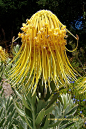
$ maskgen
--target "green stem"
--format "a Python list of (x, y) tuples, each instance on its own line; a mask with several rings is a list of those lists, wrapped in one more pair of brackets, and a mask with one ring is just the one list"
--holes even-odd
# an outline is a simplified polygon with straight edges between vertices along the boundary
[(34, 105), (31, 104), (32, 110), (33, 123), (33, 129), (36, 129), (35, 120), (35, 116)]
[(35, 111), (34, 104), (32, 104), (32, 101), (30, 97), (29, 96), (29, 100), (31, 104), (32, 113), (33, 121), (33, 129), (36, 129), (35, 120)]
[(32, 104), (32, 101), (31, 94), (29, 93), (30, 96), (27, 97), (29, 97), (29, 101), (31, 105), (32, 114), (33, 122), (33, 129), (36, 129), (35, 120), (35, 106), (33, 102)]

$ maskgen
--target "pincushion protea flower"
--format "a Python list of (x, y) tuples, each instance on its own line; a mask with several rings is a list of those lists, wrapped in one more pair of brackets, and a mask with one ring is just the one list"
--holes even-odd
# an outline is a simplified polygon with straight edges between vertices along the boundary
[(67, 29), (66, 28), (51, 11), (43, 10), (41, 10), (34, 14), (30, 19), (30, 20), (26, 19), (26, 25), (25, 23), (21, 24), (24, 26), (20, 29), (24, 32), (18, 34), (18, 38), (21, 38), (22, 44), (22, 45), (19, 51), (12, 61), (11, 63), (17, 58), (19, 57), (18, 61), (16, 62), (14, 66), (9, 72), (10, 78), (12, 82), (13, 86), (14, 86), (18, 83), (19, 85), (23, 83), (25, 80), (28, 73), (29, 73), (29, 76), (26, 83), (25, 84), (25, 88), (28, 92), (31, 90), (33, 91), (33, 95), (36, 90), (38, 82), (42, 75), (43, 81), (45, 84), (45, 85), (46, 90), (48, 86), (51, 93), (50, 82), (52, 79), (55, 83), (57, 88), (58, 88), (59, 83), (64, 84), (64, 83), (68, 83), (69, 84), (71, 78), (76, 79), (75, 75), (78, 73), (74, 70), (69, 61), (66, 54), (66, 49), (65, 45), (67, 45), (66, 39), (65, 38), (67, 37), (66, 34)]
[(5, 63), (7, 55), (1, 46), (0, 47), (0, 60), (4, 61)]

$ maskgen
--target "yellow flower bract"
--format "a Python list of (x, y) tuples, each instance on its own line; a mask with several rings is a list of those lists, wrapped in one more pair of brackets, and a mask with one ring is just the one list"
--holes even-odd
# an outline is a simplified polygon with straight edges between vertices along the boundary
[(54, 81), (57, 88), (58, 88), (60, 82), (62, 84), (67, 83), (68, 85), (71, 78), (76, 80), (75, 73), (77, 73), (73, 68), (70, 63), (67, 57), (66, 52), (65, 45), (67, 44), (66, 37), (66, 26), (64, 26), (54, 14), (50, 11), (45, 10), (41, 10), (34, 14), (30, 19), (31, 20), (26, 19), (26, 24), (24, 23), (21, 25), (24, 26), (20, 29), (24, 32), (18, 34), (18, 37), (21, 38), (22, 44), (22, 45), (19, 51), (12, 61), (11, 64), (18, 56), (19, 58), (17, 62), (16, 62), (14, 66), (9, 72), (10, 78), (12, 82), (13, 86), (14, 86), (19, 83), (19, 87), (25, 81), (28, 73), (29, 73), (29, 76), (24, 86), (25, 88), (28, 92), (31, 90), (33, 91), (33, 95), (34, 94), (37, 88), (37, 85), (39, 81), (40, 77), (42, 77), (45, 84), (45, 88), (49, 87), (50, 92), (51, 92), (50, 81), (52, 80)]
[(0, 60), (5, 62), (6, 61), (6, 57), (7, 57), (5, 52), (1, 46), (0, 47)]

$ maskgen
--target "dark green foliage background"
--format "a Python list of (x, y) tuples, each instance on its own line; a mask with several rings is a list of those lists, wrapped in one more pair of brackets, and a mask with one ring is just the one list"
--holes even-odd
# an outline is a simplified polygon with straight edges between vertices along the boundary
[[(62, 23), (66, 25), (69, 30), (72, 23), (73, 29), (74, 27), (73, 32), (74, 30), (79, 33), (81, 34), (83, 32), (81, 32), (82, 30), (79, 32), (75, 26), (75, 21), (82, 17), (84, 14), (85, 9), (82, 8), (84, 7), (85, 8), (85, 4), (83, 0), (77, 0), (79, 1), (71, 0), (40, 0), (9, 0), (0, 0), (0, 24), (4, 29), (6, 33), (6, 37), (13, 38), (8, 34), (12, 32), (10, 31), (13, 31), (13, 35), (16, 35), (16, 32), (19, 32), (22, 22), (25, 22), (26, 19), (31, 17), (33, 14), (42, 9), (45, 9), (50, 10), (59, 18)], [(84, 24), (84, 17), (83, 20), (83, 26)]]

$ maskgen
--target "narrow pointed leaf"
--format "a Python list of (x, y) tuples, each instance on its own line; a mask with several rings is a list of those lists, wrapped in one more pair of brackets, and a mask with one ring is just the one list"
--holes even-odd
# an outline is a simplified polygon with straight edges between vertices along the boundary
[(25, 117), (26, 115), (31, 118), (32, 118), (32, 111), (28, 110), (30, 109), (25, 108)]
[(68, 105), (64, 112), (64, 116), (67, 114), (70, 108), (70, 105)]
[(31, 111), (31, 109), (28, 104), (27, 101), (26, 102), (24, 95), (22, 98), (22, 101), (25, 107)]
[(0, 111), (0, 117), (3, 111), (3, 106)]
[(14, 109), (14, 104), (12, 104), (8, 107), (10, 108), (7, 110), (7, 116), (11, 111), (12, 113), (13, 107)]
[(50, 114), (48, 114), (46, 118), (46, 120), (43, 128), (41, 129), (47, 129), (50, 121), (49, 118), (50, 120)]
[(20, 123), (19, 125), (19, 129), (26, 129), (22, 127)]
[(38, 104), (37, 105), (37, 113), (41, 111), (41, 109), (45, 108), (45, 101), (43, 100), (39, 100)]
[(8, 125), (8, 121), (9, 123), (12, 119), (12, 113), (10, 113), (7, 118), (5, 122), (5, 125)]
[(21, 119), (25, 122), (25, 117), (20, 115)]
[(44, 117), (45, 114), (44, 107), (39, 113), (36, 119), (36, 125), (40, 124)]
[(7, 100), (6, 109), (6, 110), (10, 107), (7, 105), (10, 105), (10, 96)]
[(75, 112), (78, 106), (78, 104), (72, 108), (67, 114), (67, 115), (71, 114)]
[(32, 97), (32, 104), (34, 105), (36, 102), (36, 92)]
[(45, 113), (46, 115), (51, 113), (52, 110), (54, 110), (55, 105), (51, 105), (48, 109), (45, 110)]
[(21, 116), (25, 116), (25, 115), (24, 111), (20, 109), (17, 102), (14, 103), (16, 108), (18, 112)]
[(66, 124), (60, 127), (60, 129), (64, 129), (72, 125), (73, 123), (74, 125), (74, 122), (70, 122), (72, 123)]
[[(62, 120), (61, 125), (63, 125), (68, 124), (66, 123), (70, 120)], [(66, 119), (66, 118), (65, 117), (65, 119)]]
[(16, 93), (21, 100), (22, 100), (22, 96), (16, 89), (15, 91)]
[(68, 124), (67, 123), (66, 128), (69, 127), (75, 123), (76, 122), (72, 122)]
[(13, 129), (18, 129), (14, 123), (13, 125)]
[[(61, 121), (57, 121), (56, 123), (49, 125), (50, 129), (52, 127), (54, 127), (58, 126)], [(52, 119), (51, 118), (51, 120), (52, 120)]]
[(12, 114), (11, 112), (11, 116), (12, 118), (15, 113), (16, 115), (15, 110), (17, 109), (13, 109)]
[(31, 122), (25, 117), (25, 120), (27, 124), (30, 128), (31, 129), (33, 129)]
[(47, 107), (48, 108), (56, 101), (58, 97), (58, 93), (54, 95), (53, 96), (50, 102)]
[(5, 120), (5, 118), (3, 118), (0, 123), (0, 126), (1, 128)]

